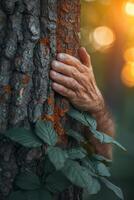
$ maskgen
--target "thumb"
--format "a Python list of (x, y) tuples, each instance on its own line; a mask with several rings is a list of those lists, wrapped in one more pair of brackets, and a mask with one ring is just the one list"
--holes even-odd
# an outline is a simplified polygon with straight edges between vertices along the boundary
[(78, 50), (78, 54), (80, 59), (82, 63), (88, 67), (90, 67), (91, 62), (90, 61), (90, 57), (85, 48), (84, 47), (80, 47)]

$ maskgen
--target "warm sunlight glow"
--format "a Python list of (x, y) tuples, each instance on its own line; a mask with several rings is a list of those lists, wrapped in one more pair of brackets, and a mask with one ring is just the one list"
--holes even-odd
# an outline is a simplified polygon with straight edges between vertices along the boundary
[(134, 62), (134, 47), (133, 47), (126, 49), (126, 50), (124, 54), (124, 57), (125, 61), (130, 62)]
[(134, 63), (128, 63), (127, 65), (123, 67), (121, 75), (122, 82), (127, 86), (130, 87), (134, 87)]
[(128, 1), (125, 5), (125, 11), (128, 15), (133, 16), (134, 16), (134, 2), (130, 2)]
[(114, 41), (115, 40), (115, 36), (113, 32), (109, 27), (105, 26), (99, 26), (101, 27), (97, 27), (94, 31), (92, 35), (93, 40), (95, 44), (94, 45), (97, 50), (97, 48), (99, 49), (103, 48), (107, 48), (111, 46), (111, 45)]

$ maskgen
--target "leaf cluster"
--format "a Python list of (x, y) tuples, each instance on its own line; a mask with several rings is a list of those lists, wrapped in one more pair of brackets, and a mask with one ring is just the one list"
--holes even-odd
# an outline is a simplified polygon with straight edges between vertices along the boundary
[[(7, 200), (27, 200), (31, 199), (36, 200), (41, 200), (45, 199), (50, 200), (54, 199), (54, 195), (58, 193), (62, 192), (67, 189), (73, 185), (80, 187), (87, 191), (89, 195), (94, 194), (100, 191), (102, 182), (110, 189), (121, 199), (123, 199), (123, 195), (121, 189), (111, 183), (107, 178), (110, 177), (110, 173), (106, 163), (110, 163), (112, 161), (100, 155), (93, 154), (89, 156), (89, 153), (83, 144), (88, 144), (89, 141), (81, 134), (71, 129), (66, 130), (68, 137), (73, 138), (78, 143), (77, 147), (67, 148), (62, 148), (57, 145), (58, 139), (58, 135), (55, 130), (52, 122), (46, 121), (38, 120), (35, 125), (35, 130), (22, 128), (24, 127), (9, 129), (5, 135), (12, 140), (26, 147), (31, 148), (35, 148), (40, 147), (44, 144), (47, 144), (47, 149), (45, 157), (44, 168), (44, 173), (42, 177), (37, 176), (37, 175), (30, 172), (28, 173), (22, 173), (17, 176), (15, 183), (17, 187), (17, 190), (13, 191)], [(126, 149), (111, 137), (97, 130), (97, 124), (95, 119), (85, 112), (79, 111), (72, 107), (71, 107), (68, 113), (69, 116), (78, 121), (89, 128), (90, 131), (93, 135), (96, 138), (102, 143), (111, 143), (116, 145), (124, 150)]]

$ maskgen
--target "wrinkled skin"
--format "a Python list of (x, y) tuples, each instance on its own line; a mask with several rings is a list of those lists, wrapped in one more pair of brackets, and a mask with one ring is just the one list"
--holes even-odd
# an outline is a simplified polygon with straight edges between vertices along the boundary
[(57, 56), (57, 60), (52, 61), (52, 69), (50, 73), (50, 76), (53, 81), (52, 87), (55, 91), (64, 96), (68, 98), (71, 103), (77, 108), (80, 110), (87, 111), (91, 111), (89, 112), (94, 113), (103, 108), (104, 105), (104, 101), (100, 91), (99, 90), (96, 84), (96, 83), (91, 63), (90, 58), (90, 57), (86, 51), (85, 48), (80, 48), (78, 51), (79, 56), (80, 60), (74, 57), (64, 53), (59, 53)]
[[(52, 68), (50, 72), (50, 76), (53, 81), (52, 86), (53, 90), (65, 97), (77, 108), (81, 110), (89, 112), (92, 116), (96, 118), (98, 126), (97, 129), (100, 131), (104, 132), (109, 135), (114, 136), (114, 134), (115, 130), (113, 121), (110, 114), (105, 105), (104, 100), (100, 91), (97, 86), (94, 75), (93, 70), (91, 63), (90, 57), (87, 52), (85, 48), (81, 47), (78, 51), (79, 56), (80, 60), (74, 57), (64, 53), (60, 53), (57, 55), (57, 59), (52, 62)], [(110, 159), (112, 159), (112, 148), (111, 144), (102, 144), (95, 138), (91, 135), (91, 136), (90, 140), (93, 145), (95, 148), (95, 152), (104, 156)]]

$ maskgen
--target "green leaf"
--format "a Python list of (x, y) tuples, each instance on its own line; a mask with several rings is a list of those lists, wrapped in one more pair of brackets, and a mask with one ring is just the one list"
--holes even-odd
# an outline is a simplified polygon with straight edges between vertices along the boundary
[(83, 188), (86, 188), (89, 194), (93, 194), (97, 193), (100, 189), (100, 185), (98, 181), (98, 180), (91, 176), (91, 175), (88, 168), (81, 166), (78, 162), (74, 161), (68, 159), (65, 164), (65, 165), (62, 169), (63, 174), (75, 185)]
[(103, 177), (101, 177), (100, 180), (111, 190), (121, 199), (123, 200), (124, 199), (123, 194), (120, 188), (111, 183), (110, 181)]
[(99, 175), (96, 174), (96, 170), (95, 169), (92, 161), (87, 157), (86, 157), (82, 159), (82, 166), (86, 167), (87, 168), (88, 168), (89, 173), (93, 176), (97, 177)]
[(48, 154), (47, 156), (46, 154), (45, 159), (43, 163), (44, 169), (44, 178), (48, 177), (47, 176), (55, 171), (55, 167), (54, 166), (48, 157)]
[(80, 166), (78, 162), (74, 161), (68, 159), (65, 164), (63, 168), (61, 169), (64, 175), (75, 185), (83, 188), (87, 188), (91, 186), (92, 184), (92, 178), (90, 174), (89, 174), (87, 169), (81, 166)]
[(110, 163), (112, 162), (112, 160), (105, 157), (101, 155), (97, 154), (93, 154), (93, 156), (92, 154), (93, 158), (99, 161)]
[(97, 173), (101, 176), (110, 177), (111, 175), (107, 167), (105, 166), (107, 165), (102, 164), (104, 163), (98, 162), (96, 163), (96, 167)]
[(86, 112), (84, 114), (85, 118), (88, 123), (88, 126), (93, 127), (91, 128), (97, 129), (97, 123), (95, 119), (96, 118), (94, 118), (89, 114)]
[(71, 106), (70, 105), (70, 109), (67, 114), (76, 120), (80, 122), (84, 125), (86, 126), (90, 126), (94, 128), (95, 130), (97, 126), (96, 120), (91, 116), (91, 115), (86, 112), (80, 111)]
[(96, 194), (100, 191), (101, 187), (100, 184), (98, 180), (94, 178), (93, 180), (93, 184), (92, 185), (89, 189), (90, 190), (84, 189), (83, 194), (83, 198), (81, 199), (85, 200), (89, 200), (91, 198), (91, 194), (94, 195), (92, 194)]
[(33, 191), (28, 191), (26, 194), (26, 199), (24, 200), (53, 200), (53, 197), (50, 192), (45, 189), (41, 189)]
[(66, 129), (66, 134), (72, 137), (78, 141), (79, 142), (84, 142), (85, 140), (85, 138), (79, 133), (71, 129), (67, 130)]
[(106, 165), (101, 162), (97, 161), (93, 161), (91, 160), (87, 157), (83, 159), (82, 160), (82, 165), (86, 167), (90, 170), (90, 172), (93, 176), (98, 177), (98, 175), (100, 176), (104, 176), (109, 177), (110, 175), (110, 173)]
[(68, 155), (70, 159), (80, 159), (84, 158), (87, 154), (86, 150), (84, 148), (80, 147), (75, 147), (77, 148), (72, 148), (67, 150)]
[(92, 185), (91, 186), (87, 188), (88, 193), (91, 194), (96, 194), (100, 191), (101, 187), (99, 181), (95, 178), (93, 178), (92, 183)]
[(43, 144), (41, 140), (30, 130), (28, 130), (24, 128), (12, 128), (14, 129), (9, 129), (5, 134), (5, 136), (16, 142), (17, 142), (22, 145), (26, 147), (39, 147)]
[(86, 119), (82, 111), (80, 111), (71, 106), (70, 105), (70, 109), (67, 114), (76, 120), (80, 122), (84, 125), (88, 126), (89, 124), (89, 123)]
[(62, 192), (66, 189), (71, 185), (71, 182), (65, 177), (61, 171), (55, 171), (55, 172), (49, 175), (46, 180), (45, 186), (49, 191), (53, 193)]
[(58, 147), (48, 147), (47, 152), (48, 156), (50, 160), (53, 164), (57, 170), (61, 169), (64, 165), (65, 162), (68, 157), (67, 153), (65, 153), (67, 152)]
[(111, 137), (108, 135), (102, 132), (100, 132), (96, 130), (97, 126), (96, 120), (89, 114), (87, 112), (83, 112), (78, 110), (71, 106), (69, 111), (68, 114), (70, 116), (76, 120), (80, 122), (84, 125), (89, 127), (90, 131), (92, 132), (94, 137), (98, 139), (101, 143), (112, 143), (116, 145), (122, 149), (122, 150), (126, 151), (126, 149), (120, 144)]
[(97, 139), (102, 143), (112, 143), (116, 145), (122, 149), (122, 150), (126, 151), (126, 149), (120, 144), (116, 141), (110, 136), (102, 132), (100, 132), (94, 129), (90, 129), (93, 134), (93, 136)]
[(15, 182), (18, 187), (24, 190), (32, 190), (39, 189), (41, 186), (39, 177), (31, 172), (26, 172), (28, 173), (22, 173), (19, 175), (17, 177)]
[(12, 192), (7, 199), (10, 200), (26, 200), (26, 196), (24, 191), (19, 191), (21, 190), (13, 192)]
[(39, 138), (44, 142), (48, 144), (53, 146), (57, 143), (58, 137), (58, 136), (54, 129), (52, 122), (48, 121), (43, 121), (39, 120), (38, 122), (37, 120), (36, 127), (36, 133)]

